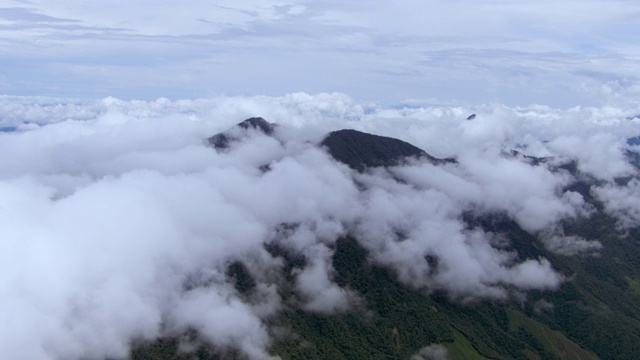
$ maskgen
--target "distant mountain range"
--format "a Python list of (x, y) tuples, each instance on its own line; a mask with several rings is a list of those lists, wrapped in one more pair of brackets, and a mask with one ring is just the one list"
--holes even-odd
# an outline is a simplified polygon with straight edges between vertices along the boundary
[[(346, 234), (332, 244), (331, 263), (335, 271), (333, 281), (356, 294), (358, 299), (350, 310), (331, 315), (307, 311), (293, 304), (284, 308), (269, 324), (279, 336), (275, 336), (270, 352), (283, 359), (479, 359), (638, 359), (640, 355), (640, 228), (622, 228), (617, 220), (605, 212), (593, 189), (602, 182), (582, 173), (576, 163), (568, 162), (548, 165), (555, 172), (561, 172), (572, 179), (561, 191), (579, 193), (592, 210), (588, 216), (569, 218), (560, 221), (563, 237), (581, 240), (580, 244), (599, 244), (583, 251), (563, 248), (561, 243), (550, 247), (547, 235), (524, 230), (512, 216), (505, 212), (468, 210), (462, 218), (469, 232), (479, 228), (498, 239), (509, 239), (498, 248), (515, 255), (514, 261), (547, 259), (555, 270), (566, 277), (558, 289), (532, 289), (527, 291), (506, 285), (512, 296), (500, 299), (455, 299), (445, 291), (413, 288), (398, 280), (399, 274), (393, 269), (371, 260), (370, 251), (356, 232)], [(398, 139), (370, 134), (350, 129), (331, 131), (316, 146), (361, 175), (375, 168), (389, 168), (413, 162), (427, 162), (434, 166), (456, 166), (456, 159), (440, 159), (413, 145)], [(165, 338), (152, 343), (140, 343), (131, 354), (131, 359), (241, 359), (244, 355), (233, 349), (220, 349), (203, 342), (186, 353), (178, 351), (181, 338)], [(261, 118), (250, 118), (227, 131), (208, 138), (208, 143), (219, 151), (228, 151), (235, 143), (253, 135), (278, 137), (278, 126)], [(265, 249), (283, 260), (283, 278), (291, 281), (309, 259), (300, 257), (284, 248), (275, 245)], [(228, 275), (239, 293), (252, 296), (256, 282), (240, 261), (229, 265)], [(546, 166), (550, 159), (527, 156), (518, 151), (506, 149), (505, 154), (531, 166)], [(627, 158), (638, 169), (639, 154), (628, 149)], [(438, 257), (423, 258), (435, 272), (440, 265)], [(293, 290), (291, 282), (279, 284), (279, 293), (290, 294)], [(639, 179), (637, 175), (615, 180), (620, 187)], [(280, 231), (295, 228), (298, 224), (282, 224)], [(198, 334), (183, 334), (197, 340)], [(630, 145), (638, 145), (634, 137)]]

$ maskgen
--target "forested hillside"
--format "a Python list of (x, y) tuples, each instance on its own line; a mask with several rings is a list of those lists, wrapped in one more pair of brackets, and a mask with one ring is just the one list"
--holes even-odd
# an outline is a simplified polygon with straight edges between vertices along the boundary
[[(517, 264), (549, 264), (560, 277), (557, 285), (534, 285), (515, 279), (501, 280), (485, 289), (490, 295), (459, 290), (456, 283), (439, 284), (434, 280), (450, 266), (436, 252), (416, 257), (418, 262), (424, 262), (425, 274), (412, 272), (384, 258), (394, 254), (377, 248), (357, 224), (327, 243), (328, 268), (333, 284), (343, 293), (319, 308), (304, 305), (305, 297), (300, 292), (300, 274), (316, 261), (312, 256), (302, 255), (285, 241), (293, 241), (302, 224), (281, 224), (264, 250), (282, 263), (271, 276), (284, 306), (266, 320), (272, 341), (268, 351), (272, 356), (285, 359), (636, 359), (640, 351), (640, 233), (637, 227), (626, 226), (606, 211), (606, 205), (597, 196), (597, 188), (604, 183), (581, 172), (575, 163), (555, 163), (551, 160), (527, 157), (515, 152), (503, 155), (510, 161), (519, 161), (532, 167), (544, 167), (571, 179), (559, 191), (564, 196), (579, 194), (588, 210), (582, 215), (553, 221), (553, 231), (523, 229), (520, 219), (507, 211), (470, 208), (460, 213), (461, 232), (490, 234), (493, 249), (506, 256), (505, 265), (517, 270)], [(374, 191), (366, 179), (367, 173), (387, 171), (392, 181), (400, 186), (411, 186), (402, 174), (403, 164), (426, 162), (431, 170), (439, 166), (458, 166), (455, 159), (440, 160), (406, 142), (344, 129), (330, 134), (320, 144), (332, 157), (363, 174), (354, 178), (361, 192)], [(247, 358), (246, 353), (208, 343), (195, 331), (165, 338), (152, 343), (140, 342), (132, 353), (131, 359), (224, 359)], [(245, 260), (229, 263), (226, 276), (241, 297), (250, 303), (260, 296), (259, 285)], [(398, 228), (395, 235), (397, 245), (410, 244), (411, 235)], [(254, 129), (273, 137), (273, 128), (266, 126), (244, 126), (245, 131)], [(406, 277), (404, 272), (433, 279), (422, 283)], [(638, 180), (635, 175), (615, 182), (622, 187)], [(225, 138), (225, 148), (230, 144), (223, 134), (211, 138)], [(631, 151), (628, 159), (637, 158)]]

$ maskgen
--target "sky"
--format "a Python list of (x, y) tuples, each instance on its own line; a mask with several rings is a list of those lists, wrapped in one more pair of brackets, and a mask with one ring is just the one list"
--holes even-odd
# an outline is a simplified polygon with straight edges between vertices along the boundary
[[(392, 270), (402, 284), (423, 292), (442, 291), (454, 302), (526, 300), (529, 290), (556, 291), (573, 276), (558, 271), (546, 258), (526, 259), (507, 249), (509, 240), (467, 225), (463, 219), (465, 213), (505, 214), (557, 256), (597, 256), (604, 244), (564, 233), (560, 219), (587, 219), (595, 209), (579, 193), (562, 189), (577, 179), (554, 166), (573, 160), (584, 177), (592, 180), (591, 191), (622, 232), (640, 225), (640, 175), (624, 153), (640, 150), (626, 139), (640, 135), (640, 49), (640, 4), (635, 1), (402, 1), (398, 2), (300, 1), (80, 2), (58, 0), (0, 1), (0, 323), (0, 352), (8, 357), (41, 360), (126, 358), (132, 343), (195, 331), (216, 348), (233, 348), (251, 359), (274, 359), (269, 350), (277, 334), (268, 324), (287, 306), (318, 314), (341, 314), (362, 303), (358, 293), (335, 283), (331, 258), (337, 239), (349, 233), (367, 250), (370, 262)], [(405, 140), (440, 158), (454, 157), (458, 163), (438, 166), (422, 161), (359, 173), (335, 161), (318, 143), (329, 131), (348, 128)], [(255, 115), (279, 125), (273, 138), (249, 130), (225, 152), (208, 147), (205, 139)], [(257, 284), (251, 295), (238, 293), (226, 271), (233, 262), (241, 262)], [(306, 262), (286, 275), (282, 258), (264, 250), (274, 244)], [(427, 343), (415, 359), (447, 356), (443, 346)], [(536, 167), (512, 151), (551, 159)], [(625, 186), (614, 179), (632, 177)]]
[(2, 0), (0, 6), (0, 94), (93, 98), (152, 99), (161, 97), (185, 99), (224, 95), (259, 95), (278, 96), (298, 92), (314, 93), (343, 92), (361, 101), (390, 105), (411, 102), (443, 104), (453, 102), (527, 105), (536, 103), (565, 108), (580, 105), (604, 105), (623, 95), (638, 95), (640, 49), (640, 3), (632, 0), (552, 0), (430, 1), (405, 0), (393, 2), (264, 0), (206, 1), (93, 1), (81, 4), (66, 0)]

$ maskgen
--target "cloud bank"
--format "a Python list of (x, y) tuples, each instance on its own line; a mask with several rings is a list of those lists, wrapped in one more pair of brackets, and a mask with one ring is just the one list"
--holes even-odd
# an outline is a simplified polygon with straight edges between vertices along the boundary
[[(640, 133), (638, 120), (626, 120), (637, 108), (577, 108), (562, 110), (539, 106), (423, 107), (388, 108), (358, 103), (344, 94), (292, 94), (281, 97), (220, 97), (192, 100), (121, 101), (113, 97), (87, 103), (47, 98), (1, 97), (0, 142), (0, 279), (1, 303), (0, 348), (11, 358), (49, 359), (126, 358), (132, 343), (193, 330), (218, 349), (234, 349), (253, 359), (268, 359), (271, 340), (268, 321), (287, 306), (324, 314), (340, 313), (360, 304), (357, 292), (335, 285), (331, 259), (337, 238), (351, 234), (368, 253), (370, 262), (391, 269), (404, 284), (428, 292), (440, 289), (456, 300), (508, 298), (512, 292), (556, 289), (565, 279), (546, 258), (523, 259), (509, 248), (509, 240), (466, 224), (464, 214), (504, 214), (541, 240), (549, 250), (568, 257), (599, 250), (600, 243), (562, 234), (557, 220), (589, 216), (593, 209), (581, 193), (564, 190), (578, 178), (593, 179), (592, 194), (604, 204), (606, 211), (628, 227), (638, 226), (637, 170), (625, 161), (626, 137)], [(437, 166), (421, 161), (359, 173), (334, 160), (316, 144), (328, 131), (349, 128), (405, 139), (438, 157), (455, 157), (457, 162)], [(256, 114), (278, 124), (276, 139), (254, 131), (223, 153), (206, 146), (206, 138)], [(236, 263), (253, 279), (247, 291), (239, 291), (228, 270)], [(556, 168), (567, 161), (577, 161), (578, 176)], [(510, 150), (546, 159), (537, 165)], [(286, 257), (297, 259), (297, 265), (286, 271)], [(415, 355), (432, 359), (437, 348)], [(631, 176), (626, 188), (615, 180)], [(473, 121), (464, 120), (472, 111), (478, 115)]]
[(392, 104), (411, 99), (440, 102), (462, 99), (475, 103), (496, 102), (518, 105), (537, 103), (566, 107), (582, 104), (602, 105), (638, 95), (637, 43), (640, 8), (635, 2), (594, 0), (528, 1), (502, 0), (484, 4), (469, 0), (424, 2), (412, 0), (366, 5), (350, 2), (291, 0), (195, 1), (178, 5), (170, 1), (108, 2), (95, 2), (88, 6), (79, 6), (70, 0), (9, 0), (0, 7), (0, 42), (1, 46), (0, 93), (19, 95), (78, 96), (101, 97), (112, 95), (122, 98), (149, 99), (165, 95), (175, 99), (208, 96), (212, 94), (258, 94), (278, 95), (301, 90), (309, 92), (342, 91), (364, 100)]

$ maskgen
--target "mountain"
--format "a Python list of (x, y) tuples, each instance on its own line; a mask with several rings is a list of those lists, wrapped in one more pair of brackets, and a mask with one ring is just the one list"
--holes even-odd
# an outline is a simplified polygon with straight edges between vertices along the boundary
[(233, 142), (240, 141), (242, 138), (247, 136), (249, 132), (254, 131), (262, 133), (271, 136), (274, 132), (276, 128), (275, 124), (267, 122), (266, 120), (260, 117), (252, 117), (241, 122), (232, 128), (224, 132), (212, 136), (207, 139), (207, 142), (215, 148), (219, 150), (227, 149)]
[(640, 145), (640, 136), (635, 136), (627, 139), (627, 144), (634, 146), (639, 145)]
[[(551, 246), (545, 231), (527, 231), (507, 212), (470, 209), (460, 219), (468, 233), (481, 230), (497, 239), (497, 248), (512, 257), (510, 262), (547, 260), (566, 279), (555, 289), (520, 289), (513, 285), (504, 285), (509, 296), (494, 298), (457, 298), (441, 288), (429, 289), (409, 286), (400, 280), (398, 270), (372, 260), (372, 248), (361, 232), (349, 230), (329, 245), (332, 281), (355, 295), (349, 311), (330, 314), (304, 310), (296, 293), (295, 283), (298, 276), (314, 257), (303, 256), (275, 241), (265, 245), (265, 250), (282, 262), (276, 285), (279, 296), (285, 299), (285, 304), (275, 317), (268, 320), (274, 340), (270, 347), (270, 353), (283, 359), (441, 359), (445, 352), (449, 359), (636, 359), (640, 353), (640, 229), (624, 227), (606, 211), (593, 192), (604, 184), (581, 173), (577, 162), (571, 161), (554, 167), (547, 164), (550, 159), (531, 157), (512, 150), (505, 155), (530, 166), (545, 166), (572, 179), (561, 191), (578, 193), (591, 209), (589, 215), (564, 219), (557, 226), (563, 238), (576, 240), (584, 249), (570, 249)], [(351, 130), (339, 130), (328, 133), (318, 145), (336, 160), (361, 173), (373, 168), (398, 166), (412, 159), (426, 160), (437, 166), (457, 163), (452, 159), (437, 159), (418, 147), (397, 139)], [(200, 339), (197, 333), (188, 333), (136, 345), (130, 359), (245, 359), (237, 349), (215, 347)], [(224, 133), (215, 135), (207, 140), (217, 149), (226, 149), (232, 141), (241, 141), (245, 131), (258, 131), (271, 136), (276, 126), (261, 118), (250, 118)], [(258, 296), (256, 276), (240, 260), (229, 264), (225, 276), (243, 298), (252, 299)], [(297, 231), (303, 224), (286, 223), (274, 228), (274, 236), (284, 238)], [(429, 254), (421, 260), (429, 264), (430, 271), (438, 271), (440, 259)], [(180, 350), (185, 338), (190, 339), (187, 353)], [(401, 243), (407, 238), (398, 230), (396, 242)]]
[(362, 171), (369, 168), (395, 166), (410, 158), (426, 159), (435, 164), (439, 164), (447, 162), (455, 162), (451, 159), (438, 159), (428, 154), (423, 150), (413, 145), (398, 139), (370, 134), (350, 129), (344, 129), (329, 133), (320, 143), (321, 146), (325, 147), (330, 155), (337, 160), (347, 165), (355, 170)]
[(624, 153), (626, 157), (628, 162), (637, 169), (639, 169), (640, 171), (640, 153), (636, 152), (637, 151), (626, 150)]

